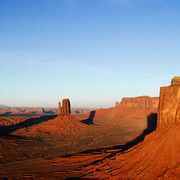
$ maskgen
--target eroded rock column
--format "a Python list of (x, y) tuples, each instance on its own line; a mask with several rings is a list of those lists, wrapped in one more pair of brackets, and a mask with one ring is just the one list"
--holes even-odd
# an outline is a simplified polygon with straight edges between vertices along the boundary
[(61, 117), (70, 115), (71, 112), (70, 107), (70, 103), (69, 99), (63, 99), (62, 101), (62, 105), (61, 107), (61, 102), (59, 102), (58, 112), (58, 116), (60, 116)]
[(62, 116), (62, 111), (61, 102), (59, 102), (58, 107), (58, 116)]

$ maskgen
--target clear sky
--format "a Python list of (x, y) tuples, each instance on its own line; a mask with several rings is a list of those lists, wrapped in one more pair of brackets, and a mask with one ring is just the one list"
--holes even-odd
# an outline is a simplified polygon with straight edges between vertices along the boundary
[(170, 79), (175, 75), (180, 75), (180, 0), (12, 0), (0, 0), (0, 104), (4, 104), (10, 106), (57, 106), (58, 99), (69, 98), (73, 107), (106, 107), (113, 106), (116, 101), (120, 101), (122, 97), (146, 95), (153, 96), (158, 96), (160, 87), (170, 84)]

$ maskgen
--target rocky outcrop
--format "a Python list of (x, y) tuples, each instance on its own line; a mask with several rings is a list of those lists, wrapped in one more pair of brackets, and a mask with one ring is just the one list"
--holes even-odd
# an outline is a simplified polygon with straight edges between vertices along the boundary
[(180, 84), (178, 85), (174, 85), (174, 83), (170, 85), (172, 86), (165, 87), (161, 87), (160, 92), (159, 110), (158, 113), (158, 125), (157, 123), (158, 129), (163, 127), (172, 126), (176, 125), (180, 123)]
[(179, 86), (180, 84), (180, 76), (175, 76), (171, 81), (171, 86)]
[(115, 103), (115, 107), (117, 107), (121, 105), (119, 104), (121, 103), (117, 102)]
[(61, 102), (59, 102), (58, 107), (58, 116), (62, 116), (62, 111)]
[(70, 103), (69, 99), (63, 99), (62, 104), (62, 115), (65, 116), (70, 115), (71, 111), (70, 110)]
[(63, 99), (62, 101), (62, 105), (61, 107), (61, 102), (59, 102), (58, 111), (58, 116), (61, 117), (70, 115), (71, 112), (70, 107), (70, 103), (69, 99)]
[(159, 100), (159, 98), (157, 97), (141, 96), (139, 97), (130, 97), (122, 98), (122, 100), (119, 104), (117, 101), (115, 105), (116, 107), (121, 106), (132, 107), (147, 108), (158, 108)]

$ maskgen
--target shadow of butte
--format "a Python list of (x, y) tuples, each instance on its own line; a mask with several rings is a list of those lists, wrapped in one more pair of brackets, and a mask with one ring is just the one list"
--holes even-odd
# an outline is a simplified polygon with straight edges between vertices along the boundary
[[(114, 157), (116, 154), (120, 153), (124, 153), (128, 150), (134, 146), (135, 146), (144, 140), (145, 136), (150, 134), (151, 133), (156, 130), (157, 122), (157, 113), (152, 113), (147, 116), (147, 128), (137, 137), (131, 141), (123, 145), (119, 145), (111, 147), (102, 148), (91, 150), (84, 151), (79, 153), (78, 154), (88, 154), (98, 152), (106, 151), (111, 150), (116, 150), (117, 148), (117, 151), (112, 153), (109, 155), (99, 160), (97, 160), (89, 164), (83, 166), (85, 167), (89, 165), (92, 165), (100, 162), (108, 158)], [(68, 154), (64, 156), (63, 157), (67, 158), (77, 154)]]
[(95, 111), (91, 111), (89, 117), (87, 119), (83, 120), (80, 121), (85, 124), (92, 125), (94, 124), (94, 118), (96, 111), (94, 110)]
[(44, 116), (36, 118), (30, 118), (24, 121), (13, 125), (5, 126), (0, 127), (0, 136), (7, 136), (11, 133), (18, 130), (23, 128), (28, 127), (39, 124), (43, 122), (51, 120), (57, 117), (57, 115), (50, 115), (48, 116)]

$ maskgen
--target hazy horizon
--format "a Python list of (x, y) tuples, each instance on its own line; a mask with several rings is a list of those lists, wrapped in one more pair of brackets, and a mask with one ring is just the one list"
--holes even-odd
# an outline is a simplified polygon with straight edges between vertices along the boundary
[(159, 96), (159, 88), (170, 84), (171, 77), (179, 75), (180, 55), (179, 49), (180, 41), (180, 25), (179, 21), (180, 17), (180, 1), (176, 0), (172, 1), (152, 0), (50, 0), (33, 0), (29, 1), (23, 0), (20, 1), (0, 0), (0, 77), (1, 82), (0, 95), (0, 104), (17, 107), (18, 106), (34, 107), (38, 106), (57, 107), (57, 102), (65, 98), (69, 98), (73, 107), (100, 107), (104, 108), (114, 106), (116, 101), (120, 101), (122, 97), (131, 97), (147, 95), (155, 97)]

